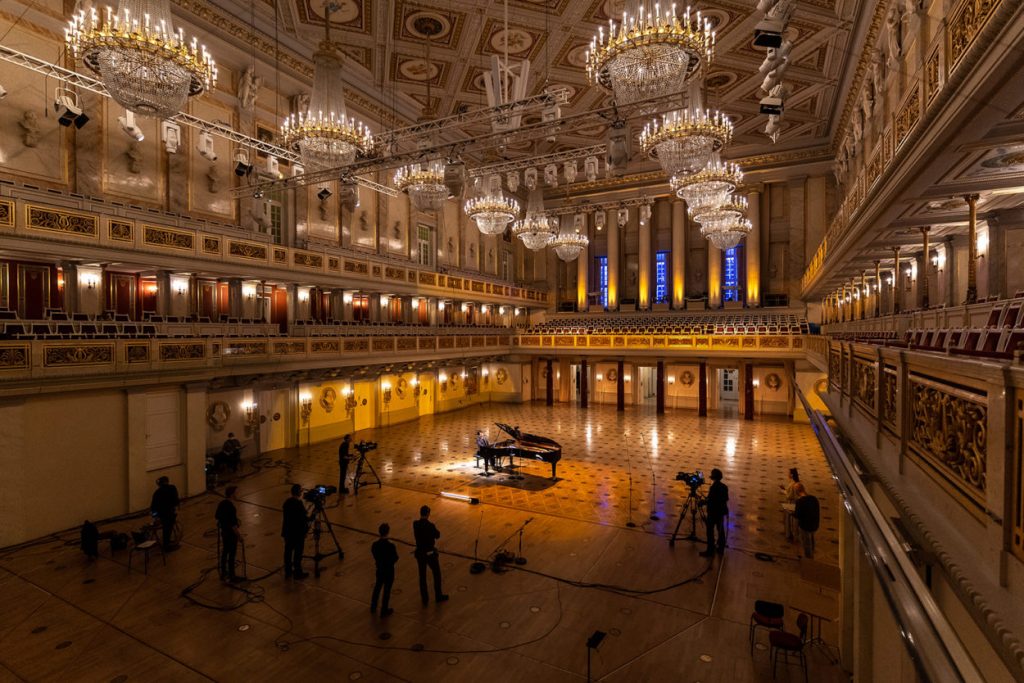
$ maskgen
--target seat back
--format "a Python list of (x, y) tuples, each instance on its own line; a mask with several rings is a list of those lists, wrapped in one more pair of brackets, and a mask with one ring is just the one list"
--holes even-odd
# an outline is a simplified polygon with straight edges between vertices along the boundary
[(805, 644), (809, 621), (808, 615), (804, 613), (800, 613), (797, 619), (797, 626), (801, 643)]

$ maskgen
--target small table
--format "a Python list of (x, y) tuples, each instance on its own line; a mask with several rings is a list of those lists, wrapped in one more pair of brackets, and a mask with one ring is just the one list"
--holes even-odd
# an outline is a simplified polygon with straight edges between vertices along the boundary
[(837, 664), (839, 661), (838, 657), (833, 656), (832, 649), (836, 647), (827, 643), (822, 636), (822, 625), (826, 622), (832, 622), (833, 618), (821, 615), (790, 604), (790, 608), (799, 613), (807, 615), (809, 619), (808, 638), (804, 643), (810, 647), (818, 647), (824, 654), (831, 664)]

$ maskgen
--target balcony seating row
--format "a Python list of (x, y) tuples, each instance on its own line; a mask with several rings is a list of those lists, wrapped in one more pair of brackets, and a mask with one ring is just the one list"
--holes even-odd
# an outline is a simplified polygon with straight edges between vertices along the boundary
[(745, 312), (733, 314), (702, 314), (684, 313), (662, 314), (643, 313), (617, 314), (598, 316), (573, 316), (552, 318), (530, 328), (527, 333), (538, 334), (712, 334), (720, 335), (783, 334), (810, 334), (810, 327), (807, 320), (795, 314)]

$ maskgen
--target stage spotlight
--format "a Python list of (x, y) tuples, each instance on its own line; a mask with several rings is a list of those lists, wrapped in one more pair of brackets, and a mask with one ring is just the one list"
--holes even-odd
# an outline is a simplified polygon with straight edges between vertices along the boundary
[(58, 122), (63, 126), (68, 127), (72, 125), (79, 129), (87, 123), (89, 119), (79, 104), (79, 100), (77, 94), (70, 90), (63, 88), (57, 88), (55, 94), (54, 109), (58, 117)]
[(178, 124), (168, 121), (161, 122), (161, 138), (164, 144), (167, 154), (173, 154), (177, 153), (181, 140), (181, 130)]
[(125, 110), (124, 116), (118, 117), (118, 122), (125, 134), (138, 142), (141, 142), (146, 138), (143, 132), (136, 122), (134, 112), (130, 110)]
[(240, 148), (234, 153), (234, 159), (235, 163), (234, 172), (236, 176), (247, 176), (253, 171), (253, 165), (250, 163), (248, 150)]
[(768, 96), (760, 99), (760, 113), (772, 116), (780, 116), (783, 112), (783, 102), (782, 98), (774, 96)]
[(202, 157), (212, 162), (217, 161), (218, 156), (215, 150), (213, 136), (209, 133), (205, 131), (199, 133), (198, 140), (197, 149)]
[(444, 171), (443, 181), (448, 190), (448, 199), (459, 198), (463, 196), (465, 183), (467, 175), (465, 163), (460, 160), (451, 160), (446, 163)]

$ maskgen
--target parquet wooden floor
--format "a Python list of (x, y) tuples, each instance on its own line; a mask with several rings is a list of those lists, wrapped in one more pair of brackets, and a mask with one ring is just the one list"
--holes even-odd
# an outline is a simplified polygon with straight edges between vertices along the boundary
[[(609, 634), (592, 658), (594, 679), (613, 681), (766, 681), (772, 678), (763, 631), (751, 656), (746, 627), (755, 598), (787, 604), (787, 627), (793, 630), (797, 608), (835, 617), (838, 595), (828, 587), (802, 579), (801, 574), (830, 584), (837, 573), (839, 498), (810, 428), (781, 419), (752, 421), (675, 411), (660, 417), (643, 405), (618, 414), (614, 408), (493, 404), (356, 434), (381, 444), (370, 456), (385, 485), (328, 501), (327, 512), (345, 552), (344, 560), (327, 559), (321, 577), (288, 582), (277, 572), (248, 584), (248, 593), (217, 582), (215, 570), (190, 592), (205, 608), (180, 596), (216, 564), (212, 514), (219, 497), (211, 494), (188, 500), (182, 509), (183, 544), (164, 564), (152, 557), (148, 575), (128, 570), (125, 552), (88, 562), (77, 549), (73, 533), (0, 554), (0, 680), (225, 680), (584, 681), (587, 637), (596, 629)], [(275, 464), (248, 471), (238, 482), (248, 576), (255, 578), (277, 570), (281, 564), (280, 509), (290, 483), (337, 483), (336, 441), (266, 455)], [(697, 554), (704, 546), (683, 540), (671, 548), (667, 541), (687, 489), (673, 478), (678, 470), (722, 468), (730, 491), (729, 550), (709, 562)], [(560, 441), (564, 451), (554, 483), (547, 463), (524, 463), (525, 480), (480, 476), (472, 456), (477, 428), (498, 439), (497, 421)], [(815, 563), (807, 563), (783, 536), (779, 486), (793, 465), (823, 506)], [(420, 606), (410, 526), (421, 504), (430, 504), (439, 530), (447, 604)], [(374, 575), (369, 549), (379, 522), (388, 520), (400, 552), (391, 618), (373, 617), (367, 608)], [(475, 554), (486, 558), (516, 530), (527, 519), (523, 552), (529, 563), (501, 574), (467, 572)], [(845, 681), (845, 674), (816, 649), (810, 656), (810, 681)], [(438, 497), (442, 489), (479, 497), (478, 507)], [(778, 671), (778, 680), (803, 680), (795, 667)], [(836, 643), (836, 624), (826, 623), (823, 637)], [(104, 526), (127, 530), (140, 523), (131, 519)]]

